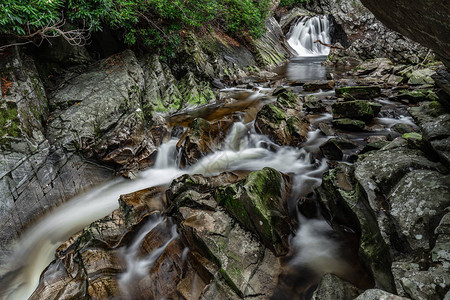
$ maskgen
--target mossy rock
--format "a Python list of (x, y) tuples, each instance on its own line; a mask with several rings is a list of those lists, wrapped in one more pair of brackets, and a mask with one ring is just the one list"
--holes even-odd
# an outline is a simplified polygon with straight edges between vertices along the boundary
[(18, 112), (17, 104), (14, 102), (3, 102), (0, 106), (0, 141), (2, 141), (6, 138), (16, 138), (22, 136), (21, 126), (19, 117)]
[(404, 90), (400, 92), (396, 98), (397, 100), (401, 100), (405, 99), (409, 101), (411, 103), (418, 103), (424, 101), (436, 101), (437, 97), (433, 90), (429, 89), (426, 89), (422, 90), (414, 90), (412, 91), (408, 90)]
[(365, 125), (364, 121), (359, 120), (355, 120), (346, 118), (341, 118), (343, 119), (337, 119), (332, 122), (335, 127), (339, 129), (350, 131), (364, 131)]
[(216, 190), (215, 197), (218, 203), (223, 206), (247, 229), (258, 235), (265, 246), (272, 250), (275, 255), (279, 256), (287, 254), (288, 248), (287, 240), (290, 230), (287, 214), (286, 199), (286, 184), (282, 175), (277, 171), (271, 168), (264, 168), (264, 169), (250, 173), (245, 181), (227, 186), (220, 187)]
[(287, 89), (287, 90), (278, 94), (277, 99), (277, 103), (283, 107), (286, 108), (295, 108), (298, 104), (298, 102), (299, 98), (297, 94), (290, 89)]
[(336, 88), (335, 91), (337, 97), (342, 97), (346, 99), (353, 100), (360, 100), (358, 99), (367, 100), (372, 99), (380, 96), (381, 94), (381, 88), (378, 86), (354, 86), (350, 87), (346, 87)]
[(382, 106), (380, 104), (372, 102), (361, 100), (357, 100), (355, 101), (337, 102), (332, 105), (333, 118), (338, 119), (342, 118), (357, 119), (367, 121), (371, 119), (377, 115), (380, 111)]
[(258, 112), (258, 116), (263, 118), (266, 119), (272, 123), (276, 124), (280, 124), (282, 120), (286, 120), (286, 116), (285, 112), (281, 109), (273, 104), (267, 104)]

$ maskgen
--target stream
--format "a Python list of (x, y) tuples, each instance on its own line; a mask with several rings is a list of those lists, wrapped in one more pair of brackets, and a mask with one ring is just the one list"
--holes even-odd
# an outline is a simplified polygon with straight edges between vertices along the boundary
[[(40, 275), (45, 268), (55, 258), (55, 250), (72, 235), (118, 208), (118, 198), (122, 195), (154, 186), (169, 185), (172, 180), (184, 174), (201, 174), (205, 176), (212, 176), (227, 171), (256, 171), (268, 166), (292, 176), (292, 201), (288, 204), (291, 214), (297, 215), (297, 199), (306, 195), (321, 183), (322, 174), (328, 169), (327, 160), (321, 156), (319, 148), (330, 136), (323, 135), (317, 127), (320, 122), (331, 122), (331, 115), (327, 113), (317, 114), (311, 125), (307, 140), (298, 148), (276, 145), (266, 136), (257, 133), (254, 125), (254, 117), (248, 110), (275, 101), (271, 96), (273, 89), (259, 87), (256, 91), (252, 89), (224, 89), (222, 93), (234, 92), (242, 95), (243, 100), (234, 105), (222, 106), (221, 110), (216, 107), (204, 107), (188, 113), (171, 116), (170, 123), (179, 125), (188, 120), (190, 115), (200, 116), (206, 119), (234, 113), (238, 113), (240, 119), (234, 123), (220, 147), (194, 164), (185, 168), (179, 168), (176, 145), (179, 139), (172, 138), (159, 147), (157, 158), (153, 167), (140, 173), (132, 180), (119, 178), (91, 190), (70, 200), (54, 210), (24, 232), (15, 246), (16, 250), (6, 269), (10, 271), (3, 277), (0, 289), (0, 298), (11, 300), (25, 300), (32, 294), (39, 282)], [(351, 262), (342, 258), (341, 240), (329, 237), (333, 235), (333, 230), (327, 222), (318, 219), (310, 220), (299, 215), (299, 222), (302, 226), (298, 228), (297, 235), (291, 239), (291, 245), (296, 251), (289, 262), (293, 266), (305, 266), (321, 274), (332, 272), (343, 274), (353, 272)], [(294, 26), (288, 36), (288, 42), (299, 56), (288, 64), (285, 76), (292, 81), (325, 80), (331, 69), (320, 64), (328, 53), (328, 48), (313, 42), (318, 39), (328, 44), (330, 39), (327, 33), (328, 21), (326, 17), (316, 17), (305, 20), (299, 20)], [(127, 271), (120, 276), (119, 284), (123, 293), (127, 294), (132, 282), (142, 276), (145, 272), (163, 252), (170, 241), (179, 238), (175, 225), (160, 215), (150, 219), (137, 235), (132, 244), (121, 249), (120, 253), (126, 263)], [(143, 237), (157, 226), (163, 226), (170, 238), (163, 246), (157, 249), (144, 259), (139, 259), (136, 254)], [(381, 117), (377, 121), (389, 128), (397, 122), (412, 122), (405, 116)], [(333, 91), (308, 93), (301, 91), (302, 95), (314, 95), (321, 99), (334, 95)], [(362, 140), (365, 136), (355, 134), (351, 140)], [(379, 130), (380, 135), (387, 132)]]

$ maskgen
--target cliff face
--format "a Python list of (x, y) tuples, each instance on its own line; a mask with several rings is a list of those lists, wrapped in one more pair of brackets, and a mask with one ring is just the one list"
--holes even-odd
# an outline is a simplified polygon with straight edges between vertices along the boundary
[(448, 68), (450, 68), (450, 53), (448, 49), (450, 48), (450, 21), (449, 23), (450, 8), (448, 1), (444, 0), (436, 0), (416, 1), (412, 2), (407, 0), (360, 0), (366, 7), (373, 12), (376, 17), (388, 27), (435, 51), (435, 52)]

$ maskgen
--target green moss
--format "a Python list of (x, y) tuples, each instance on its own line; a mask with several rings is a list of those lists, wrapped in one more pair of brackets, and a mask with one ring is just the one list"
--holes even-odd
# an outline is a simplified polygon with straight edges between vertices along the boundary
[(418, 133), (414, 132), (410, 132), (412, 133), (407, 133), (402, 135), (402, 138), (407, 139), (423, 140), (422, 139), (422, 135)]
[(336, 88), (335, 91), (337, 97), (343, 97), (347, 99), (353, 99), (351, 100), (358, 99), (372, 99), (381, 95), (381, 88), (378, 86), (352, 86), (350, 87), (346, 87)]
[(287, 108), (292, 108), (296, 106), (298, 101), (298, 95), (291, 90), (288, 90), (288, 91), (280, 93), (277, 97), (277, 101), (282, 107)]
[(286, 119), (286, 115), (283, 111), (283, 110), (273, 104), (267, 104), (262, 108), (258, 114), (268, 120), (272, 123), (276, 124), (280, 124), (282, 121)]
[(0, 107), (0, 140), (6, 137), (19, 138), (22, 134), (20, 120), (18, 114), (18, 109), (16, 103), (12, 102), (4, 102)]
[(239, 288), (237, 286), (234, 282), (229, 275), (226, 270), (222, 269), (219, 270), (219, 271), (223, 278), (232, 289), (234, 291), (240, 296), (243, 297), (243, 295)]

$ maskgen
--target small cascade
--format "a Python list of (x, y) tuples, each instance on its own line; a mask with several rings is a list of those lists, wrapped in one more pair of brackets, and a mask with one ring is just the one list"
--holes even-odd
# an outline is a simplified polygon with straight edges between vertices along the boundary
[(311, 56), (326, 56), (330, 53), (330, 48), (321, 44), (318, 40), (326, 44), (331, 44), (330, 29), (330, 22), (328, 16), (315, 16), (313, 17), (304, 17), (298, 20), (292, 27), (287, 35), (287, 42), (292, 49), (296, 52), (298, 57)]
[[(133, 299), (135, 293), (134, 288), (134, 283), (139, 282), (149, 271), (154, 264), (163, 253), (169, 244), (179, 236), (176, 230), (176, 226), (159, 215), (155, 217), (151, 217), (138, 233), (135, 239), (130, 246), (126, 247), (120, 249), (120, 254), (123, 258), (126, 264), (126, 271), (119, 276), (118, 283), (124, 299)], [(170, 238), (161, 246), (155, 249), (149, 254), (145, 256), (140, 255), (140, 248), (145, 238), (151, 231), (158, 226), (162, 226), (164, 230)]]

